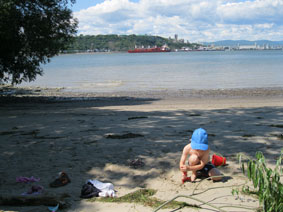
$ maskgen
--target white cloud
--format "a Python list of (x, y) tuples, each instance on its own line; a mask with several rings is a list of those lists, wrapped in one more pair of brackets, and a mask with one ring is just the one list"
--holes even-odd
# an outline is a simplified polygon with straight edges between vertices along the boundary
[(282, 40), (283, 36), (282, 28), (283, 26), (283, 0), (253, 0), (255, 1), (218, 0), (141, 0), (135, 3), (128, 0), (108, 0), (87, 9), (74, 13), (75, 17), (79, 19), (79, 33), (86, 34), (106, 34), (110, 33), (119, 34), (145, 34), (158, 35), (166, 37), (173, 36), (177, 33), (180, 38), (191, 41), (210, 41), (226, 39), (251, 39), (249, 40), (259, 39)]
[(282, 23), (283, 13), (283, 0), (258, 0), (254, 1), (248, 1), (244, 2), (232, 3), (223, 4), (217, 8), (217, 12), (220, 17), (222, 17), (225, 22), (231, 22), (240, 24), (243, 23), (247, 24), (248, 23), (252, 24), (265, 22), (270, 23), (277, 22)]

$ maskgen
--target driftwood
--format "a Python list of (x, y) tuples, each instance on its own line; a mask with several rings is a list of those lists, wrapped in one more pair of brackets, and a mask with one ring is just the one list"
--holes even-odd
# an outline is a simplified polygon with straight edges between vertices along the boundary
[(19, 196), (0, 196), (0, 205), (4, 206), (37, 206), (41, 205), (50, 206), (56, 206), (58, 203), (60, 209), (65, 208), (67, 208), (71, 205), (63, 199), (69, 196), (68, 194), (64, 194), (60, 196), (48, 195), (43, 195)]
[(144, 137), (144, 135), (131, 133), (127, 133), (125, 134), (120, 135), (116, 134), (107, 134), (105, 137), (108, 139), (126, 139), (131, 138)]

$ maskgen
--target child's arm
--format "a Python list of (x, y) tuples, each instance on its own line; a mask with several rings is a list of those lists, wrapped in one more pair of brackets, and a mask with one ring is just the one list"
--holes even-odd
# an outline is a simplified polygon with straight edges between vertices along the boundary
[(202, 169), (205, 165), (204, 161), (202, 160), (200, 160), (200, 164), (192, 166), (186, 166), (188, 172), (189, 171), (197, 171)]
[(186, 145), (183, 150), (179, 165), (180, 168), (183, 172), (182, 168), (185, 166), (186, 160), (187, 158), (189, 153), (188, 148)]

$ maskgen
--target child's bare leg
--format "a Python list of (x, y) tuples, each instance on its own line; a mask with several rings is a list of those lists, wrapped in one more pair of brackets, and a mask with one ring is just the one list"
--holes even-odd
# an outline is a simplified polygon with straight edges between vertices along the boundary
[[(191, 155), (189, 158), (189, 165), (191, 166), (198, 165), (200, 163), (199, 159), (197, 155)], [(191, 180), (191, 181), (195, 181), (195, 180), (197, 176), (197, 171), (192, 171)]]
[[(213, 178), (212, 179), (215, 183), (217, 181), (221, 181), (222, 180), (221, 173), (217, 168), (214, 168), (210, 170), (208, 174), (210, 174), (208, 175)], [(212, 177), (214, 176), (215, 176), (217, 177)]]
[(196, 180), (197, 176), (195, 171), (193, 171), (191, 176), (191, 180), (192, 182)]

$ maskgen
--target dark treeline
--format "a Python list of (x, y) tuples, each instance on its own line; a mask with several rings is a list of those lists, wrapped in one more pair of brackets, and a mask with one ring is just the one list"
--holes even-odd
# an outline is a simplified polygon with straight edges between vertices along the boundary
[(74, 37), (73, 43), (70, 43), (67, 49), (67, 52), (72, 52), (77, 51), (81, 52), (88, 51), (127, 51), (130, 49), (134, 49), (136, 45), (139, 47), (144, 46), (145, 48), (149, 46), (152, 47), (156, 46), (160, 47), (166, 44), (171, 50), (178, 49), (183, 47), (187, 47), (194, 48), (198, 46), (198, 44), (184, 43), (183, 40), (177, 41), (173, 39), (169, 39), (158, 36), (142, 35), (117, 35), (114, 34), (110, 35), (81, 35)]

